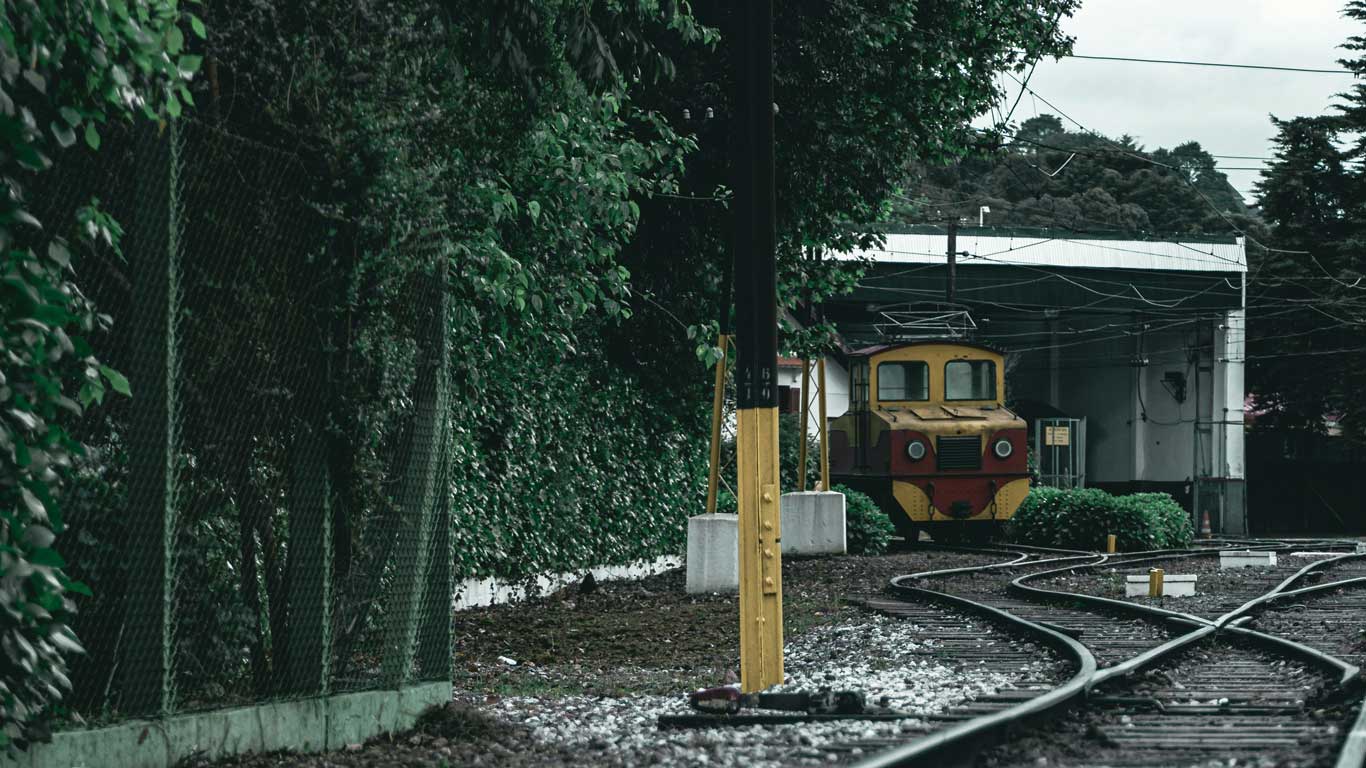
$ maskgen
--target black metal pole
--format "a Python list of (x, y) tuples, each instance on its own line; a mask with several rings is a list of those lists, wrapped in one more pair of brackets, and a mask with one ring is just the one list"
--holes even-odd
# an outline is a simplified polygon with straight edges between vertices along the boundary
[(736, 40), (737, 88), (733, 175), (735, 186), (733, 271), (737, 342), (736, 382), (739, 409), (777, 407), (776, 368), (777, 344), (777, 318), (775, 253), (774, 110), (772, 76), (772, 0), (744, 0), (736, 13), (741, 16), (740, 33)]
[(949, 305), (953, 305), (955, 301), (956, 277), (956, 262), (957, 254), (956, 241), (958, 226), (957, 221), (950, 221), (947, 226), (947, 267), (946, 300)]

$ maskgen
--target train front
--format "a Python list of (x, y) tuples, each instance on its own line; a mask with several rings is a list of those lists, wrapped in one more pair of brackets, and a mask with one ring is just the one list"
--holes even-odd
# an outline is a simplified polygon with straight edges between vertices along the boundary
[(965, 534), (976, 538), (986, 536), (1013, 514), (1029, 491), (1025, 423), (1004, 406), (1003, 358), (998, 352), (978, 345), (936, 342), (893, 345), (862, 350), (851, 362), (851, 410), (831, 424), (831, 460), (834, 479), (873, 496), (905, 535), (914, 535), (917, 530), (928, 530), (934, 536)]

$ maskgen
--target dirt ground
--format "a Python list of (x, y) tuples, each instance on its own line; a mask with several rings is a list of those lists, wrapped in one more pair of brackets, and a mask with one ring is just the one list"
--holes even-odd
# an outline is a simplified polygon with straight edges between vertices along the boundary
[[(526, 603), (462, 611), (455, 616), (455, 689), (503, 694), (581, 693), (611, 696), (627, 693), (672, 694), (725, 683), (738, 669), (738, 597), (734, 595), (686, 595), (684, 570), (679, 569), (638, 581), (601, 584), (588, 593), (573, 585), (551, 596)], [(885, 556), (796, 559), (785, 560), (783, 589), (785, 633), (790, 638), (859, 610), (845, 601), (879, 593), (893, 576), (924, 570), (1000, 561), (999, 557), (943, 552), (901, 550)]]
[[(734, 595), (687, 595), (682, 568), (642, 580), (571, 586), (552, 595), (520, 603), (463, 611), (455, 614), (455, 702), (443, 711), (431, 713), (417, 729), (324, 755), (250, 755), (217, 762), (187, 760), (183, 768), (263, 768), (267, 766), (352, 767), (361, 766), (541, 766), (618, 764), (603, 757), (536, 740), (526, 724), (490, 716), (502, 699), (514, 697), (605, 697), (602, 701), (620, 701), (621, 697), (682, 696), (696, 688), (733, 682), (738, 669), (738, 597)], [(784, 623), (788, 641), (819, 628), (854, 620), (867, 611), (849, 601), (880, 593), (892, 576), (926, 570), (998, 562), (999, 556), (902, 549), (883, 556), (794, 559), (784, 561)], [(648, 762), (675, 762), (680, 755), (659, 751), (636, 756)], [(686, 757), (708, 761), (706, 750)]]

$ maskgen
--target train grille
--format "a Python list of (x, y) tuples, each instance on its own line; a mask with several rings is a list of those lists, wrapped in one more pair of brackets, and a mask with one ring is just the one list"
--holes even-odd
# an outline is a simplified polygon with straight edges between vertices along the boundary
[(938, 438), (936, 452), (938, 470), (973, 470), (980, 469), (982, 460), (980, 436), (949, 436)]

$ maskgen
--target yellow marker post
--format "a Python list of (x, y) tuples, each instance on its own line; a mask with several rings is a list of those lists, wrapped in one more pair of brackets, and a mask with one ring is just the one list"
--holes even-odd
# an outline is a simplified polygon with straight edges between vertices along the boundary
[(807, 468), (808, 450), (807, 431), (810, 421), (810, 395), (809, 388), (811, 371), (809, 358), (803, 357), (802, 364), (802, 378), (800, 390), (801, 404), (800, 412), (801, 428), (798, 433), (797, 438), (799, 442), (798, 479), (797, 491), (804, 492), (807, 488)]
[(777, 306), (774, 151), (773, 32), (773, 0), (753, 0), (736, 5), (737, 25), (732, 41), (732, 59), (736, 67), (733, 130), (734, 239), (733, 243), (736, 349), (735, 373), (737, 412), (737, 485), (739, 544), (741, 686), (746, 693), (761, 690), (783, 682), (782, 571), (780, 536), (777, 383)]
[(728, 335), (720, 334), (717, 344), (721, 351), (721, 356), (716, 365), (711, 432), (710, 457), (706, 514), (715, 514), (719, 477), (720, 443), (720, 431), (723, 413), (726, 365), (728, 342)]
[(1106, 552), (1109, 554), (1113, 554), (1117, 552), (1117, 536), (1114, 534), (1108, 534), (1106, 541)]
[(818, 429), (819, 434), (820, 468), (821, 481), (819, 489), (826, 492), (830, 491), (829, 470), (829, 453), (827, 439), (827, 412), (825, 366), (825, 360), (823, 355), (817, 361), (818, 413), (819, 422)]
[(1149, 597), (1160, 597), (1163, 593), (1163, 585), (1164, 571), (1160, 568), (1153, 568), (1149, 570)]

